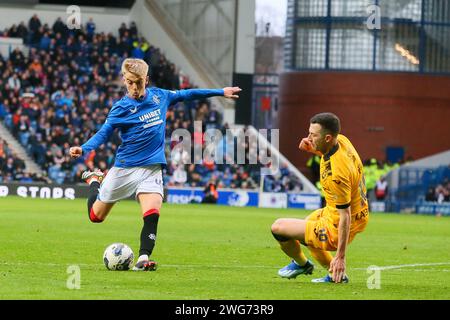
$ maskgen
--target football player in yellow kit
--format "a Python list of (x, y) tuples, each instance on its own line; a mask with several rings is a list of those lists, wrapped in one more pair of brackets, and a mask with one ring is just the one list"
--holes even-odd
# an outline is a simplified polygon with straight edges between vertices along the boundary
[[(324, 278), (314, 279), (313, 282), (349, 282), (346, 273), (346, 253), (348, 244), (353, 240), (356, 234), (363, 231), (368, 223), (369, 215), (362, 161), (348, 138), (340, 134), (340, 119), (332, 113), (321, 113), (311, 117), (308, 137), (301, 140), (299, 149), (321, 156), (320, 167), (320, 179), (326, 201), (326, 206), (315, 211), (304, 219), (279, 219), (274, 222), (271, 228), (272, 234), (279, 243), (285, 254), (292, 258), (292, 262), (278, 272), (279, 276), (286, 278), (294, 278), (301, 274), (312, 274), (314, 267), (313, 263), (307, 259), (301, 249), (300, 243), (307, 246), (313, 258), (330, 272)], [(331, 255), (330, 251), (336, 251), (335, 257)]]

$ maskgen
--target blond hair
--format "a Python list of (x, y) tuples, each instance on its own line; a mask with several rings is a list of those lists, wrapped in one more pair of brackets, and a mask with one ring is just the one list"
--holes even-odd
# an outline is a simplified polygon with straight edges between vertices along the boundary
[(140, 78), (146, 78), (148, 73), (149, 66), (148, 65), (144, 60), (140, 59), (130, 58), (128, 58), (123, 61), (121, 68), (121, 71), (123, 75), (128, 74), (130, 74), (135, 77)]

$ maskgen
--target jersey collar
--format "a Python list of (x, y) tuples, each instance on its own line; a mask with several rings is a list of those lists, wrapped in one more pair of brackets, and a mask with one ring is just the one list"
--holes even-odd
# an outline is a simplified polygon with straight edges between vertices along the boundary
[(128, 99), (132, 101), (141, 103), (146, 99), (148, 94), (147, 91), (147, 87), (144, 92), (144, 95), (140, 97), (137, 99), (135, 99), (129, 96), (128, 93), (125, 95)]
[(328, 153), (324, 155), (324, 160), (327, 161), (329, 160), (332, 155), (333, 155), (338, 151), (339, 147), (339, 143), (336, 143), (336, 145), (332, 147), (332, 148)]

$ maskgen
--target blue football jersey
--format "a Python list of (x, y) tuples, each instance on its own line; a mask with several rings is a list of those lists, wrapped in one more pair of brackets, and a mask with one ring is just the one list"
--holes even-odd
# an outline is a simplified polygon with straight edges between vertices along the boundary
[(134, 99), (126, 95), (114, 104), (111, 109), (105, 122), (99, 131), (84, 144), (81, 146), (84, 155), (97, 148), (108, 141), (114, 130), (118, 129), (123, 143), (118, 147), (114, 166), (124, 168), (131, 167), (146, 166), (156, 164), (167, 164), (164, 151), (165, 139), (166, 115), (168, 108), (171, 104), (185, 100), (192, 100), (224, 95), (223, 89), (197, 89), (173, 91), (152, 87), (153, 88), (146, 88), (146, 96), (139, 100)]

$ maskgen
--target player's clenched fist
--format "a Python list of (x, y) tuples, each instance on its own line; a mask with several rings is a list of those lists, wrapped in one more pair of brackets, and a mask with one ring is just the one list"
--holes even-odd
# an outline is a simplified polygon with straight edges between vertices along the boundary
[(81, 156), (82, 154), (82, 148), (80, 147), (71, 147), (69, 150), (70, 156), (75, 159)]
[(303, 138), (300, 143), (299, 145), (299, 149), (305, 151), (315, 153), (316, 151), (311, 141), (307, 138)]

